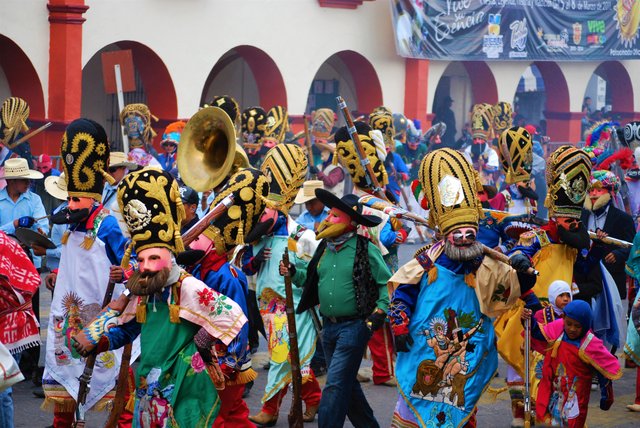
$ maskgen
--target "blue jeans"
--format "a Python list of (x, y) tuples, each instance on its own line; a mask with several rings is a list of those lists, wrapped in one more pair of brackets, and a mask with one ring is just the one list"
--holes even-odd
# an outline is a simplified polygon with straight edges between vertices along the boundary
[(378, 423), (357, 379), (358, 370), (371, 334), (363, 320), (355, 320), (339, 323), (332, 323), (325, 317), (323, 325), (322, 338), (325, 356), (328, 369), (327, 381), (322, 393), (319, 409), (318, 428), (334, 428), (343, 426), (347, 416), (355, 428), (379, 428)]
[[(10, 387), (1, 392), (0, 393), (0, 428), (14, 428), (14, 412), (12, 396), (12, 388)], [(15, 360), (19, 363), (20, 359), (20, 353), (12, 355)]]

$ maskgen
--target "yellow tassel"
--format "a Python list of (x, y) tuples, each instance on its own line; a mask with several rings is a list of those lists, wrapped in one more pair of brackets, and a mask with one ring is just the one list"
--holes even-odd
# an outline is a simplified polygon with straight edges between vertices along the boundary
[(173, 323), (180, 323), (180, 319), (179, 314), (180, 306), (178, 305), (173, 304), (169, 304), (169, 308), (170, 322)]
[(70, 233), (67, 229), (63, 234), (62, 238), (61, 236), (61, 241), (62, 245), (66, 245), (68, 243), (69, 235), (70, 237)]
[(337, 166), (338, 164), (338, 156), (336, 152), (334, 152), (334, 155), (332, 159), (332, 165)]
[(129, 268), (130, 258), (132, 253), (133, 245), (133, 241), (130, 241), (127, 246), (124, 253), (123, 257), (121, 261), (121, 266), (124, 270)]
[(241, 218), (238, 226), (238, 230), (236, 240), (236, 245), (242, 245), (244, 244), (244, 240), (243, 223)]
[(95, 240), (95, 238), (94, 238), (89, 235), (85, 235), (85, 236), (81, 245), (81, 248), (88, 250), (91, 248)]
[(470, 274), (465, 275), (465, 282), (469, 287), (474, 288), (476, 287), (475, 275), (472, 273), (468, 273)]
[(288, 241), (287, 249), (290, 251), (295, 252), (293, 253), (297, 252), (297, 241), (294, 240), (296, 239), (289, 238)]
[(504, 387), (498, 388), (488, 387), (486, 391), (490, 396), (490, 400), (494, 403), (497, 399), (498, 395), (508, 390), (508, 387)]
[(136, 307), (136, 321), (139, 323), (146, 323), (146, 317), (147, 313), (146, 308), (146, 296), (145, 298), (141, 298), (137, 306)]
[(133, 392), (130, 396), (128, 401), (125, 407), (125, 409), (129, 412), (133, 413), (135, 406), (135, 395)]
[(115, 179), (104, 170), (105, 169), (100, 168), (99, 171), (102, 175), (103, 176), (105, 181), (107, 181), (110, 185), (114, 185), (116, 183)]
[(431, 284), (437, 280), (438, 276), (438, 271), (436, 266), (433, 266), (428, 272), (428, 284)]

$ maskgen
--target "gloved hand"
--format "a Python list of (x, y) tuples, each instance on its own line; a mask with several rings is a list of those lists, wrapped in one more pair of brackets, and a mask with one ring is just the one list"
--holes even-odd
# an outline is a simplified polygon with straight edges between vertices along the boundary
[(414, 342), (413, 339), (410, 334), (401, 334), (403, 335), (395, 336), (394, 339), (396, 351), (397, 352), (409, 352), (411, 346)]
[(530, 259), (525, 255), (521, 253), (514, 253), (509, 259), (511, 267), (518, 272), (522, 273), (526, 272), (528, 268), (532, 266)]
[(607, 379), (606, 383), (602, 384), (601, 382), (600, 391), (601, 389), (600, 410), (608, 411), (612, 405), (614, 401), (614, 394), (613, 390), (612, 381)]
[(375, 331), (382, 327), (385, 321), (386, 317), (386, 313), (379, 312), (377, 309), (368, 317), (367, 318), (367, 324), (369, 328), (371, 331)]
[(251, 266), (254, 271), (258, 271), (263, 263), (271, 258), (271, 248), (267, 247), (264, 247), (255, 255), (251, 261)]
[(319, 171), (317, 167), (310, 165), (309, 166), (309, 170), (310, 174), (315, 175), (317, 175)]
[(27, 216), (23, 216), (18, 219), (18, 226), (24, 228), (30, 228), (35, 223), (35, 219), (33, 217)]

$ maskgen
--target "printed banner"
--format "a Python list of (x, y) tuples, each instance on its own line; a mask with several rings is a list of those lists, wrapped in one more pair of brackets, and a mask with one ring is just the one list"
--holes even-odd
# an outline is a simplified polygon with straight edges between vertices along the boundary
[(640, 58), (640, 44), (638, 40), (640, 17), (640, 0), (427, 0), (391, 0), (397, 51), (400, 56), (412, 58), (454, 60), (524, 60), (583, 61)]

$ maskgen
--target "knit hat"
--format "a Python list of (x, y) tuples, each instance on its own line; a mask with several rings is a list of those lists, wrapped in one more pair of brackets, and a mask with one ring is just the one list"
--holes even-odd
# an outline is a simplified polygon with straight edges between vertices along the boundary
[(492, 109), (493, 123), (493, 127), (495, 134), (499, 135), (508, 128), (512, 127), (513, 120), (512, 117), (512, 107), (510, 103), (501, 101), (494, 105)]
[(421, 163), (418, 176), (421, 186), (430, 208), (428, 221), (431, 228), (438, 228), (442, 235), (446, 235), (456, 229), (463, 227), (471, 227), (477, 230), (479, 219), (484, 217), (481, 203), (477, 198), (478, 190), (482, 188), (478, 174), (461, 152), (446, 148), (430, 152)]
[(533, 159), (532, 142), (530, 133), (524, 127), (513, 127), (503, 131), (500, 136), (498, 143), (498, 151), (503, 173), (507, 184), (512, 184), (524, 181), (529, 181), (533, 165)]
[(486, 141), (490, 140), (492, 137), (493, 111), (493, 105), (486, 103), (474, 105), (472, 110), (471, 121), (472, 138), (480, 138)]
[(300, 188), (304, 183), (307, 172), (308, 162), (306, 157), (300, 146), (296, 144), (278, 144), (267, 152), (261, 167), (261, 171), (266, 175), (270, 181), (270, 188), (268, 197), (274, 208), (278, 209), (286, 214), (294, 203), (294, 200)]
[(568, 145), (560, 147), (551, 154), (547, 161), (546, 177), (548, 186), (548, 191), (545, 201), (545, 205), (549, 210), (549, 217), (559, 216), (580, 219), (583, 205), (587, 193), (591, 175), (591, 162), (588, 155), (582, 150)]
[(395, 138), (394, 119), (392, 113), (388, 108), (382, 106), (375, 109), (369, 116), (369, 124), (373, 130), (377, 130), (381, 131), (383, 136), (385, 145), (389, 150), (394, 151), (395, 149), (395, 143), (394, 136)]
[(98, 201), (102, 201), (102, 194), (105, 180), (111, 184), (116, 181), (106, 172), (108, 168), (110, 152), (106, 133), (103, 127), (93, 120), (82, 118), (75, 120), (69, 124), (64, 133), (61, 146), (61, 157), (65, 174), (67, 178), (67, 187), (68, 195), (72, 197), (89, 197)]
[(177, 121), (171, 123), (166, 127), (162, 137), (161, 145), (169, 144), (173, 144), (177, 146), (180, 142), (181, 134), (186, 124), (185, 122), (181, 121)]
[(582, 333), (581, 337), (585, 335), (591, 327), (592, 314), (590, 305), (586, 302), (581, 300), (572, 300), (564, 309), (565, 319), (570, 318), (580, 323), (582, 327)]
[(129, 140), (129, 144), (130, 148), (141, 147), (145, 144), (150, 142), (156, 135), (151, 126), (151, 120), (158, 121), (156, 117), (152, 115), (148, 106), (141, 103), (127, 104), (120, 113), (120, 120), (122, 125)]
[(618, 177), (612, 172), (607, 170), (593, 170), (592, 173), (590, 183), (590, 188), (601, 189), (605, 189), (611, 192), (617, 192), (620, 187), (620, 181)]

